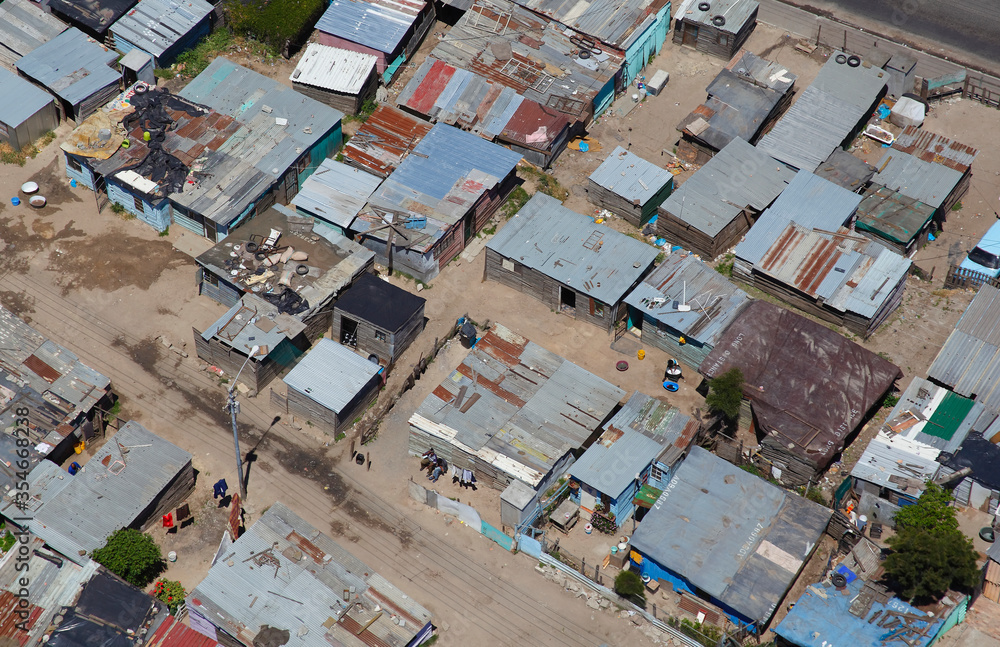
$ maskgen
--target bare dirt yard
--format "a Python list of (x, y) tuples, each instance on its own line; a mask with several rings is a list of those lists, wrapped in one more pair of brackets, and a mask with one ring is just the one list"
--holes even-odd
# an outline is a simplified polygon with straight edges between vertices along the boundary
[[(195, 267), (190, 255), (190, 235), (175, 227), (163, 237), (141, 222), (121, 220), (108, 209), (99, 214), (92, 192), (69, 186), (58, 145), (71, 127), (62, 125), (57, 139), (23, 167), (4, 167), (0, 173), (0, 302), (110, 377), (124, 404), (122, 418), (136, 420), (192, 453), (199, 480), (191, 502), (197, 523), (170, 534), (152, 531), (162, 548), (179, 552), (166, 574), (191, 588), (201, 580), (218, 544), (228, 511), (211, 498), (211, 484), (220, 478), (236, 483), (232, 438), (223, 404), (226, 387), (194, 357), (192, 328), (202, 330), (225, 311), (224, 307), (196, 294)], [(443, 632), (439, 644), (652, 645), (655, 639), (615, 612), (596, 610), (536, 573), (528, 557), (509, 554), (474, 532), (409, 499), (407, 479), (422, 478), (407, 451), (408, 418), (427, 394), (462, 360), (465, 350), (452, 342), (384, 420), (370, 451), (371, 469), (350, 462), (350, 438), (337, 443), (298, 421), (277, 419), (269, 407), (268, 389), (255, 398), (242, 398), (241, 443), (257, 459), (249, 464), (248, 524), (279, 499), (428, 607)], [(398, 364), (387, 391), (398, 387), (404, 376), (465, 313), (478, 322), (499, 322), (630, 392), (638, 390), (663, 398), (689, 415), (704, 404), (691, 377), (669, 398), (660, 385), (666, 354), (647, 347), (644, 361), (611, 349), (607, 333), (559, 314), (502, 286), (483, 282), (483, 255), (452, 263), (420, 295), (427, 299), (428, 328)], [(679, 135), (673, 126), (705, 98), (705, 89), (723, 63), (673, 45), (669, 42), (648, 69), (667, 69), (672, 77), (663, 95), (649, 98), (625, 117), (603, 116), (589, 133), (602, 143), (603, 152), (563, 154), (552, 173), (570, 193), (566, 204), (584, 214), (594, 213), (581, 190), (587, 177), (618, 143), (664, 166)], [(996, 111), (965, 101), (935, 107), (926, 127), (980, 147), (972, 189), (940, 238), (919, 252), (915, 261), (941, 276), (948, 260), (960, 257), (995, 218), (999, 161)], [(886, 326), (862, 345), (890, 357), (903, 368), (907, 380), (924, 372), (972, 295), (940, 291), (940, 279), (927, 283), (910, 278), (903, 306)], [(807, 56), (793, 49), (794, 38), (761, 24), (747, 47), (788, 65), (805, 88), (824, 60), (821, 50)], [(38, 181), (50, 204), (39, 210), (9, 204), (22, 181)], [(447, 483), (441, 489), (478, 508), (489, 521), (498, 515), (496, 492), (449, 491)], [(286, 83), (295, 61), (275, 64), (236, 59)], [(622, 374), (613, 367), (618, 359), (629, 359), (630, 369)], [(438, 24), (428, 37), (423, 56), (444, 26)], [(395, 282), (415, 291), (414, 283), (394, 277)], [(628, 224), (615, 220), (612, 225), (628, 232)], [(691, 175), (693, 168), (676, 177), (679, 183)]]

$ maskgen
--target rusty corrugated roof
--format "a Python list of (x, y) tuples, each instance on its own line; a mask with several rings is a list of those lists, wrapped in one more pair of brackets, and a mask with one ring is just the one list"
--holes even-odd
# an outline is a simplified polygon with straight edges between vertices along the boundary
[(963, 173), (967, 171), (979, 153), (977, 149), (932, 132), (913, 126), (907, 126), (893, 144), (893, 148), (913, 155), (924, 161), (941, 164)]
[(382, 177), (388, 176), (431, 129), (431, 124), (419, 118), (408, 114), (393, 106), (380, 105), (345, 146), (343, 151), (344, 161), (349, 164), (375, 173)]

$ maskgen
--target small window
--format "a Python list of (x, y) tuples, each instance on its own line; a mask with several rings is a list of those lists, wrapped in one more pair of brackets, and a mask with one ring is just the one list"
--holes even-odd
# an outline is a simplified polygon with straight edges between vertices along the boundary
[(71, 156), (67, 156), (67, 165), (74, 171), (82, 173), (82, 166), (80, 162), (75, 158)]
[(374, 333), (375, 339), (378, 341), (384, 342), (387, 341), (387, 336), (384, 332), (376, 330)]
[(663, 477), (662, 470), (655, 466), (651, 466), (650, 479), (657, 481), (661, 481)]
[(137, 196), (133, 196), (134, 204), (135, 209), (140, 212), (143, 212), (144, 210), (143, 202), (141, 198)]
[(594, 301), (594, 316), (601, 318), (603, 318), (605, 314), (605, 308), (604, 304)]
[(729, 43), (729, 36), (726, 34), (720, 34), (719, 37), (719, 44), (725, 47), (728, 47)]
[(204, 282), (210, 285), (217, 287), (219, 282), (218, 277), (211, 272), (205, 271), (203, 277)]

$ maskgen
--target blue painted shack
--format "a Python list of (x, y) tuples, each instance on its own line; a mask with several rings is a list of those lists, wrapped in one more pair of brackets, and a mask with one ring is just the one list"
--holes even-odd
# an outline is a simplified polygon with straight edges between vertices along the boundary
[[(277, 202), (284, 204), (296, 195), (302, 183), (342, 142), (341, 119), (344, 114), (259, 74), (219, 57), (176, 96), (154, 88), (137, 93), (133, 88), (124, 97), (136, 111), (110, 110), (81, 125), (63, 145), (67, 160), (67, 174), (98, 192), (99, 203), (103, 194), (161, 232), (173, 222), (213, 241), (223, 240), (231, 230)], [(147, 132), (158, 145), (152, 147), (145, 142)], [(121, 137), (117, 124), (124, 126), (128, 136)]]
[(603, 433), (569, 469), (571, 498), (587, 516), (598, 512), (614, 521), (617, 526), (623, 525), (635, 511), (634, 499), (643, 485), (662, 488), (672, 477), (675, 469), (689, 449), (698, 429), (698, 423), (668, 404), (637, 391), (607, 424)]
[(684, 251), (671, 254), (651, 273), (624, 298), (629, 308), (628, 326), (639, 328), (642, 343), (658, 347), (696, 370), (712, 350), (729, 324), (736, 319), (750, 301), (750, 296), (694, 254)]
[(110, 30), (113, 37), (113, 47), (125, 55), (134, 48), (152, 55), (155, 68), (164, 68), (172, 64), (178, 55), (190, 48), (211, 31), (213, 6), (205, 0), (141, 0), (135, 7), (116, 21)]
[(736, 624), (765, 627), (806, 562), (812, 555), (832, 515), (832, 511), (772, 484), (696, 446), (692, 448), (632, 537), (630, 557), (632, 570), (664, 584), (669, 583), (675, 592), (697, 596), (716, 606)]
[(79, 123), (109, 101), (118, 93), (120, 76), (114, 67), (118, 57), (117, 53), (98, 43), (75, 28), (70, 28), (23, 56), (15, 65), (19, 74), (46, 89), (58, 99), (60, 118), (69, 118)]

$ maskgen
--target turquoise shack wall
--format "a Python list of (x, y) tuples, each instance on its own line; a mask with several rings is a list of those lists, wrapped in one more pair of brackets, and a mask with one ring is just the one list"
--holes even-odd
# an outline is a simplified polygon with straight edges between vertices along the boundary
[(641, 71), (646, 64), (650, 56), (660, 52), (665, 41), (669, 26), (670, 18), (671, 3), (668, 2), (658, 13), (655, 19), (626, 49), (625, 73), (625, 83), (630, 83)]

